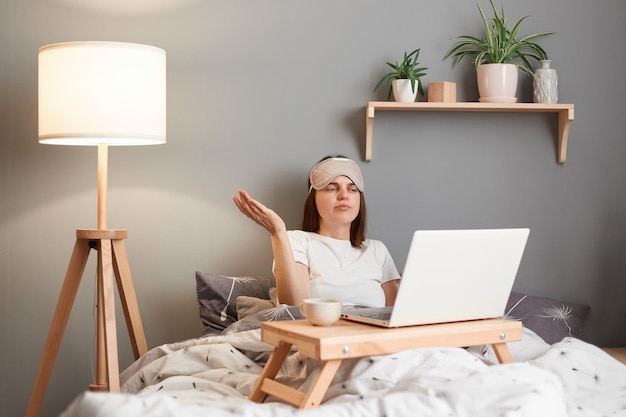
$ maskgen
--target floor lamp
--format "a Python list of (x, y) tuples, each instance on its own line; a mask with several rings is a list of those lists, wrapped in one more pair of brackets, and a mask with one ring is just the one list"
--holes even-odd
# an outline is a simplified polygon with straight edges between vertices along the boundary
[(138, 358), (148, 351), (124, 243), (128, 231), (107, 228), (107, 190), (108, 146), (163, 144), (166, 140), (166, 55), (164, 50), (152, 46), (115, 42), (70, 42), (42, 46), (39, 51), (38, 98), (39, 142), (46, 144), (90, 146), (98, 146), (98, 192), (97, 229), (76, 230), (76, 241), (46, 341), (43, 354), (26, 413), (27, 417), (37, 417), (90, 251), (98, 251), (97, 268), (97, 354), (96, 380), (89, 389), (116, 391), (120, 389), (114, 294), (117, 285), (135, 357)]

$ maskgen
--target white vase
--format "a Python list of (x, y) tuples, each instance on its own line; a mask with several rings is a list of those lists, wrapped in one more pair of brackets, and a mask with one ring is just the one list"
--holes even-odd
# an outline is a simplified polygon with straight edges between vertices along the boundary
[(393, 79), (392, 82), (392, 86), (394, 98), (395, 102), (413, 102), (416, 100), (418, 89), (418, 80), (415, 81), (415, 88), (413, 91), (411, 84), (411, 80), (407, 79)]
[(533, 100), (535, 103), (556, 104), (558, 100), (558, 78), (556, 70), (550, 67), (551, 60), (540, 60), (540, 68), (536, 69), (533, 80)]
[(477, 79), (479, 94), (479, 101), (484, 102), (517, 102), (516, 96), (518, 77), (518, 68), (513, 64), (482, 64), (477, 67)]

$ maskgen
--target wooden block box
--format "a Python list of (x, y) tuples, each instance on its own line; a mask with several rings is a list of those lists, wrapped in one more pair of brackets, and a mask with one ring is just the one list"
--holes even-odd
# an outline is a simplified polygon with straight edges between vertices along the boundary
[(428, 85), (428, 102), (456, 102), (456, 83), (452, 82), (441, 81), (439, 82), (430, 82)]

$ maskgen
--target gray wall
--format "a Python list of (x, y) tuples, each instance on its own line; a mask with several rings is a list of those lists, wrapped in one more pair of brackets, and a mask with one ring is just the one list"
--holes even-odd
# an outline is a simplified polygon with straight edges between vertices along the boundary
[[(370, 236), (386, 241), (400, 269), (404, 263), (411, 230), (422, 228), (530, 227), (531, 234), (515, 286), (516, 290), (590, 304), (591, 308), (583, 338), (603, 346), (625, 346), (626, 244), (626, 135), (624, 130), (623, 81), (626, 4), (621, 0), (503, 1), (510, 21), (530, 13), (522, 33), (550, 30), (558, 33), (542, 41), (559, 72), (560, 102), (576, 104), (566, 164), (556, 164), (556, 116), (543, 114), (379, 113), (375, 119), (373, 161), (364, 163), (364, 106), (368, 100), (385, 100), (386, 92), (371, 93), (387, 62), (414, 48), (422, 47), (421, 62), (430, 69), (424, 81), (457, 81), (459, 101), (477, 101), (473, 67), (441, 60), (453, 36), (480, 31), (475, 1), (270, 0), (262, 1), (169, 0), (136, 2), (87, 0), (3, 0), (0, 4), (0, 364), (0, 415), (14, 417), (25, 410), (77, 229), (96, 227), (96, 148), (44, 146), (37, 143), (37, 53), (39, 46), (60, 41), (107, 40), (145, 43), (165, 48), (168, 59), (168, 144), (154, 147), (112, 148), (109, 155), (109, 227), (129, 229), (127, 245), (149, 346), (199, 336), (194, 270), (230, 274), (270, 274), (271, 254), (268, 235), (237, 212), (229, 197), (243, 187), (283, 215), (289, 227), (298, 228), (308, 168), (325, 154), (342, 152), (360, 161), (366, 178)], [(61, 348), (41, 414), (54, 417), (91, 382), (94, 337), (93, 312), (95, 265), (92, 254)], [(122, 368), (132, 361), (122, 316), (118, 316)], [(531, 101), (531, 80), (523, 77), (519, 92), (520, 101)]]

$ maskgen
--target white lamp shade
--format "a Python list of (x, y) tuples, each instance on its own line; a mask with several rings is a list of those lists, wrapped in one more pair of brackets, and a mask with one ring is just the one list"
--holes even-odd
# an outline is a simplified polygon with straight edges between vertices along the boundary
[(39, 50), (38, 121), (39, 143), (69, 145), (92, 145), (105, 144), (115, 146), (161, 144), (166, 142), (166, 55), (163, 49), (142, 44), (112, 42), (69, 42), (43, 46)]

